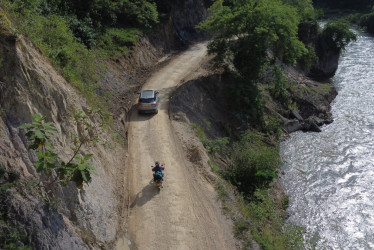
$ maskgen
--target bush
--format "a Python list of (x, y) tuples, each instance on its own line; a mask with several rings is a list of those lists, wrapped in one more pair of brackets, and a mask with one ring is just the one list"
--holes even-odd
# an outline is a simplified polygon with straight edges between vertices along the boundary
[(150, 28), (154, 25), (158, 23), (158, 16), (157, 7), (155, 3), (150, 2), (142, 0), (124, 0), (123, 3), (121, 12), (125, 15), (127, 20), (134, 26), (141, 27)]
[[(225, 149), (226, 151), (226, 146), (229, 144), (230, 140), (228, 137), (221, 137), (213, 139), (209, 139), (206, 135), (204, 130), (202, 127), (195, 123), (192, 124), (192, 125), (195, 131), (196, 136), (200, 139), (204, 146), (210, 154), (220, 153), (224, 153)], [(210, 125), (208, 122), (207, 122), (208, 130)]]
[(274, 84), (270, 89), (270, 93), (274, 99), (280, 102), (285, 108), (289, 108), (290, 107), (292, 103), (292, 99), (290, 94), (288, 90), (287, 89), (289, 83), (288, 82), (281, 68), (279, 67), (274, 67), (273, 71), (274, 79)]
[(252, 220), (254, 224), (252, 228), (252, 234), (255, 240), (265, 249), (282, 249), (286, 250), (291, 249), (303, 249), (304, 242), (303, 237), (304, 228), (290, 224), (284, 224), (283, 219), (283, 214), (284, 210), (280, 209), (275, 209), (276, 205), (265, 189), (261, 189), (254, 192), (253, 200), (244, 206), (246, 216)]
[(346, 46), (352, 41), (356, 41), (356, 35), (350, 30), (350, 26), (346, 20), (341, 19), (338, 19), (327, 22), (327, 23), (319, 35), (319, 53), (322, 53), (322, 55), (329, 51), (334, 51), (338, 53), (345, 49)]
[(374, 32), (374, 12), (371, 13), (366, 15), (363, 15), (359, 20), (359, 25), (364, 27), (368, 30), (367, 31), (373, 34)]
[(318, 62), (319, 59), (317, 55), (316, 56), (315, 48), (311, 45), (307, 45), (306, 47), (308, 51), (307, 53), (300, 58), (299, 62), (301, 67), (307, 72), (309, 72), (312, 67), (313, 64), (317, 62)]
[(230, 100), (229, 103), (233, 111), (235, 116), (239, 119), (252, 126), (255, 127), (263, 123), (263, 107), (262, 96), (257, 86), (257, 82), (252, 80), (246, 79), (236, 74), (232, 74), (232, 81), (228, 87), (228, 92)]
[(264, 142), (265, 136), (259, 133), (251, 131), (247, 131), (239, 142), (234, 143), (232, 153), (233, 164), (226, 172), (225, 176), (243, 192), (247, 195), (251, 195), (258, 188), (266, 186), (277, 176), (277, 170), (281, 162), (277, 147), (268, 145)]
[(99, 31), (95, 30), (93, 21), (90, 17), (86, 17), (80, 20), (75, 16), (73, 16), (69, 18), (68, 19), (69, 26), (73, 33), (76, 38), (89, 49), (93, 48), (96, 44), (96, 37), (99, 36)]

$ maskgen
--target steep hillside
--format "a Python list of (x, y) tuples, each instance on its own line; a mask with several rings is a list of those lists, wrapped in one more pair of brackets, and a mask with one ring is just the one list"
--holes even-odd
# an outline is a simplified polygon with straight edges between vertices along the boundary
[[(82, 148), (84, 153), (94, 153), (93, 163), (97, 173), (93, 178), (92, 184), (79, 191), (72, 184), (65, 187), (58, 185), (51, 185), (51, 199), (55, 199), (56, 204), (49, 204), (51, 209), (47, 209), (45, 200), (47, 195), (39, 186), (47, 181), (45, 177), (36, 172), (32, 163), (36, 158), (35, 152), (27, 150), (28, 144), (24, 132), (18, 129), (19, 125), (32, 120), (32, 115), (36, 113), (45, 115), (47, 121), (54, 123), (58, 131), (53, 139), (53, 144), (62, 159), (67, 160), (73, 153), (70, 147), (73, 136), (81, 133), (73, 118), (75, 113), (81, 110), (87, 112), (89, 108), (82, 98), (56, 71), (34, 46), (28, 41), (3, 30), (1, 37), (1, 59), (2, 57), (0, 104), (2, 110), (0, 152), (0, 165), (9, 173), (16, 173), (19, 178), (14, 188), (2, 191), (2, 215), (9, 215), (9, 223), (24, 227), (29, 238), (27, 243), (37, 250), (50, 247), (57, 249), (69, 246), (73, 249), (82, 249), (89, 248), (91, 243), (97, 246), (97, 242), (109, 243), (115, 239), (118, 228), (119, 215), (124, 197), (118, 195), (124, 182), (123, 146), (112, 140), (112, 136), (108, 131), (100, 130), (95, 131), (102, 141), (91, 146)], [(89, 122), (93, 124), (100, 122), (99, 118), (91, 116)], [(37, 184), (40, 177), (41, 183)]]

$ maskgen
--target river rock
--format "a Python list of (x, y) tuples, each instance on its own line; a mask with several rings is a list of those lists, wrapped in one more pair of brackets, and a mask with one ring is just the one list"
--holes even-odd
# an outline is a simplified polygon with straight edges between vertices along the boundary
[(292, 115), (297, 119), (300, 121), (304, 120), (302, 116), (300, 115), (298, 111), (294, 109), (294, 110), (291, 111)]
[(290, 133), (297, 131), (302, 129), (302, 127), (299, 121), (300, 120), (294, 119), (292, 120), (286, 120), (284, 123), (284, 127), (287, 132)]
[(315, 117), (313, 117), (306, 119), (302, 124), (302, 130), (305, 132), (309, 131), (316, 132), (321, 132), (321, 130), (317, 124), (314, 118)]

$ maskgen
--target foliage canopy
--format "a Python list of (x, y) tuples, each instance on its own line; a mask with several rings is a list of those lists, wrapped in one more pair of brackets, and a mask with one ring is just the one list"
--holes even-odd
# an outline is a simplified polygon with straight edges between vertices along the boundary
[(300, 17), (295, 8), (278, 0), (273, 1), (257, 0), (251, 0), (229, 1), (219, 0), (214, 3), (210, 9), (212, 15), (204, 22), (199, 27), (208, 31), (215, 36), (209, 46), (209, 52), (217, 54), (217, 59), (221, 62), (225, 63), (232, 62), (235, 68), (241, 76), (251, 80), (257, 79), (263, 66), (266, 62), (269, 56), (268, 51), (271, 50), (274, 57), (280, 58), (284, 63), (295, 64), (297, 59), (306, 53), (305, 45), (298, 40), (297, 33)]
[(339, 53), (352, 41), (356, 41), (356, 35), (350, 30), (350, 26), (346, 20), (340, 19), (336, 19), (334, 20), (328, 21), (324, 28), (319, 36), (319, 44), (320, 48), (319, 48), (322, 52), (331, 50), (335, 51)]
[(304, 45), (298, 38), (298, 26), (301, 20), (312, 16), (313, 8), (309, 0), (298, 1), (288, 0), (283, 1), (279, 0), (270, 1), (262, 0), (216, 0), (210, 8), (211, 16), (199, 25), (199, 28), (206, 30), (212, 34), (213, 40), (209, 43), (208, 48), (209, 52), (216, 54), (216, 61), (235, 72), (235, 80), (229, 87), (232, 97), (233, 103), (238, 109), (238, 116), (248, 122), (254, 124), (259, 124), (262, 118), (262, 105), (260, 93), (257, 87), (257, 81), (260, 77), (263, 69), (269, 63), (273, 63), (278, 59), (287, 64), (296, 64), (297, 60), (308, 52)]
[(277, 147), (271, 146), (264, 143), (264, 135), (251, 131), (247, 131), (242, 137), (240, 141), (234, 143), (232, 153), (233, 164), (226, 174), (226, 177), (239, 188), (239, 190), (247, 195), (252, 195), (256, 189), (266, 186), (276, 177), (278, 168), (279, 168), (281, 162)]

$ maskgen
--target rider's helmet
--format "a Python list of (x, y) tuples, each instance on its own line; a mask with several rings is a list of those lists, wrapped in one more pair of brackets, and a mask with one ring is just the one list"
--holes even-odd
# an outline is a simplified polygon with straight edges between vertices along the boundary
[(155, 166), (159, 166), (160, 165), (158, 161), (156, 161), (155, 164)]

